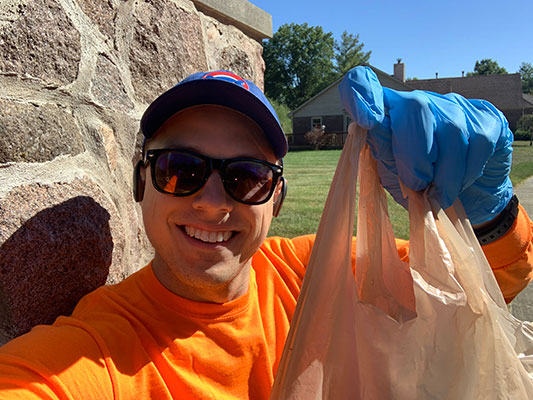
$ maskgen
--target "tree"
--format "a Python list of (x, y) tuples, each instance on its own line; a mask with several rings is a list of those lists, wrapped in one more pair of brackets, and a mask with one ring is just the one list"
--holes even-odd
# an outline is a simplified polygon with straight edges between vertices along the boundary
[(268, 99), (272, 105), (279, 119), (282, 128), (285, 134), (292, 133), (292, 121), (289, 115), (290, 111), (289, 107), (272, 99)]
[(265, 92), (268, 97), (293, 109), (317, 93), (331, 82), (335, 77), (333, 60), (335, 42), (331, 33), (324, 32), (322, 27), (291, 23), (282, 25), (269, 41), (265, 42), (263, 56), (266, 65), (265, 76)]
[(343, 74), (352, 68), (358, 65), (368, 63), (372, 51), (364, 52), (363, 50), (364, 44), (359, 42), (359, 35), (348, 34), (346, 30), (341, 35), (341, 41), (335, 43), (335, 49), (336, 53), (335, 55), (336, 65), (335, 69), (339, 76)]
[(491, 59), (483, 59), (480, 61), (476, 61), (474, 69), (474, 72), (468, 72), (466, 76), (481, 75), (508, 74), (505, 68), (499, 66), (497, 62)]
[(515, 134), (515, 140), (530, 140), (530, 145), (533, 145), (533, 114), (526, 114), (521, 117), (517, 122), (517, 128)]
[(522, 88), (523, 93), (529, 94), (533, 94), (533, 66), (531, 63), (521, 62), (518, 72), (521, 74)]
[(263, 56), (266, 65), (265, 76), (265, 91), (267, 96), (280, 104), (284, 104), (293, 109), (316, 94), (352, 67), (359, 64), (368, 62), (371, 52), (363, 52), (364, 43), (359, 43), (359, 35), (354, 35), (343, 32), (340, 43), (334, 40), (331, 32), (325, 32), (321, 26), (310, 26), (306, 23), (302, 24), (291, 23), (282, 25), (269, 41), (264, 42), (264, 49)]

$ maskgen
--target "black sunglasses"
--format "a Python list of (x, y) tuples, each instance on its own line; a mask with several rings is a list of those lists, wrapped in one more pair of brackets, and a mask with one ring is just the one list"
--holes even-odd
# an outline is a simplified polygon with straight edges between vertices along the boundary
[(160, 192), (180, 197), (192, 195), (201, 189), (207, 181), (213, 170), (219, 170), (224, 188), (229, 195), (238, 202), (250, 205), (258, 205), (267, 202), (274, 192), (277, 183), (283, 172), (283, 167), (263, 160), (243, 157), (227, 159), (215, 159), (186, 150), (174, 149), (156, 149), (147, 151), (145, 163), (150, 163), (153, 187)]

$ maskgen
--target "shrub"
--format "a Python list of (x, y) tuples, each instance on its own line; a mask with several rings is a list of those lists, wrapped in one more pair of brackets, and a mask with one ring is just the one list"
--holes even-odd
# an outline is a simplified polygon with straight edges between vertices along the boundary
[(330, 144), (331, 139), (331, 135), (326, 134), (324, 128), (314, 127), (311, 131), (307, 132), (304, 136), (307, 141), (312, 144), (315, 150), (322, 148)]
[(533, 140), (533, 114), (526, 114), (519, 119), (517, 123), (517, 128), (514, 135), (516, 140)]

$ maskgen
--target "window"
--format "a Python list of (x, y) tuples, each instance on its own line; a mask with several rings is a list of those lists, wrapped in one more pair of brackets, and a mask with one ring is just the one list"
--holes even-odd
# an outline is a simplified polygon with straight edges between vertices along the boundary
[(311, 120), (311, 129), (317, 128), (320, 129), (322, 128), (322, 118), (320, 117), (312, 117)]

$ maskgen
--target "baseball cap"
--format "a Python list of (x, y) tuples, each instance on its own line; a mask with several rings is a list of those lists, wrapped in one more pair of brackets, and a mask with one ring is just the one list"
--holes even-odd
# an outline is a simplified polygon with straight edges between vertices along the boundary
[(276, 157), (281, 158), (287, 153), (288, 147), (287, 141), (275, 112), (272, 106), (263, 93), (253, 82), (244, 79), (229, 71), (222, 70), (207, 72), (197, 72), (187, 77), (155, 99), (145, 111), (141, 120), (141, 130), (145, 137), (145, 142), (153, 136), (157, 131), (171, 116), (180, 111), (193, 106), (206, 104), (221, 105), (239, 111), (253, 120), (263, 131), (273, 150)]

